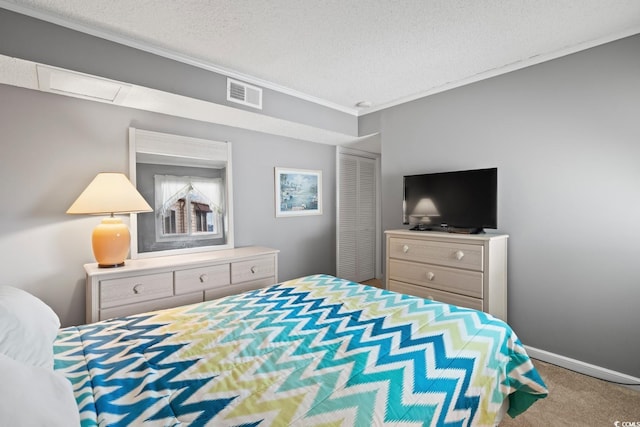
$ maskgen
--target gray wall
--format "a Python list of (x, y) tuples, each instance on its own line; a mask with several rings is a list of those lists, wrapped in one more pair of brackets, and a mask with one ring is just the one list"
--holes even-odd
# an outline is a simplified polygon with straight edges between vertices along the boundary
[[(60, 317), (63, 325), (84, 324), (85, 298), (83, 263), (94, 262), (91, 247), (91, 231), (99, 221), (99, 217), (66, 215), (65, 211), (96, 174), (102, 171), (128, 172), (128, 126), (188, 136), (232, 142), (235, 237), (235, 246), (262, 245), (280, 249), (279, 278), (284, 280), (308, 274), (321, 273), (335, 274), (335, 147), (284, 138), (248, 131), (8, 86), (0, 84), (0, 196), (3, 208), (0, 212), (0, 250), (1, 284), (11, 285), (30, 291), (50, 305)], [(323, 215), (276, 219), (274, 203), (274, 170), (276, 166), (323, 170), (324, 197)]]
[(371, 114), (360, 118), (360, 129), (380, 128), (382, 141), (382, 183), (383, 229), (401, 228), (402, 175), (407, 174), (498, 166), (499, 170), (499, 232), (509, 233), (509, 321), (524, 344), (635, 376), (640, 377), (640, 162), (640, 36), (635, 36), (559, 59)]

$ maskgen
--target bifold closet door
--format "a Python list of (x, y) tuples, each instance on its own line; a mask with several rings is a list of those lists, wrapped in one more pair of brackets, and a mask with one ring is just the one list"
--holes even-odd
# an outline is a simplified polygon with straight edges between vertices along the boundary
[(339, 158), (338, 225), (337, 273), (339, 277), (358, 282), (375, 278), (375, 256), (376, 242), (375, 238), (376, 216), (376, 165), (374, 159), (345, 154), (340, 154)]

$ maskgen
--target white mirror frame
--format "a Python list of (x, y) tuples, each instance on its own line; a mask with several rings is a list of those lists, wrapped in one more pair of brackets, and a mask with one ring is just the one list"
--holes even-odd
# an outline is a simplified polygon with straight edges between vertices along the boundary
[[(170, 157), (172, 165), (220, 168), (223, 164), (225, 169), (226, 209), (225, 233), (227, 238), (224, 244), (208, 246), (197, 246), (185, 248), (152, 251), (148, 252), (138, 252), (138, 227), (137, 214), (130, 214), (131, 246), (131, 259), (200, 252), (215, 250), (229, 249), (234, 247), (233, 232), (233, 215), (231, 143), (160, 133), (129, 127), (129, 179), (137, 188), (136, 179), (137, 162), (139, 158), (151, 159), (155, 156), (166, 159)], [(156, 164), (167, 164), (162, 160)], [(154, 163), (153, 160), (144, 163)]]

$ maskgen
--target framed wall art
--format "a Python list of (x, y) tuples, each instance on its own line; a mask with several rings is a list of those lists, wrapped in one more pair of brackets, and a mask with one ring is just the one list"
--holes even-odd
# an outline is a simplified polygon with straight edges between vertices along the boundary
[(275, 197), (276, 217), (302, 216), (305, 215), (322, 215), (322, 170), (317, 170), (295, 169), (275, 167)]

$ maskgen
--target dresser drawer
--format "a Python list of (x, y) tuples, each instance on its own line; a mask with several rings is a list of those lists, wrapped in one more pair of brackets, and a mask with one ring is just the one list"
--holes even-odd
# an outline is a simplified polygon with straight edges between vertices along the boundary
[(460, 243), (452, 243), (400, 238), (390, 238), (389, 243), (389, 257), (397, 259), (422, 262), (481, 271), (483, 270), (483, 246)]
[(389, 263), (389, 277), (392, 279), (415, 284), (477, 298), (483, 298), (483, 275), (481, 272), (450, 268), (434, 265), (403, 261), (392, 259)]
[(175, 293), (176, 295), (205, 290), (230, 284), (230, 268), (229, 264), (221, 264), (219, 265), (208, 266), (199, 268), (180, 270), (175, 271)]
[(146, 275), (134, 276), (116, 279), (101, 280), (99, 290), (100, 308), (106, 308), (156, 299), (168, 297), (173, 295), (173, 272), (162, 273)]
[(258, 257), (251, 260), (235, 262), (231, 263), (231, 283), (235, 284), (239, 283), (268, 277), (275, 276), (275, 257), (269, 256), (267, 257)]
[(275, 284), (277, 282), (274, 276), (264, 278), (253, 281), (245, 282), (238, 284), (234, 284), (220, 288), (207, 290), (205, 292), (204, 299), (207, 301), (216, 299), (231, 295), (235, 295), (240, 293), (257, 289)]
[(392, 291), (415, 296), (440, 302), (482, 311), (483, 309), (483, 300), (470, 297), (441, 291), (436, 289), (399, 282), (391, 280), (389, 284), (390, 290)]
[(99, 320), (103, 320), (118, 317), (126, 316), (169, 308), (196, 303), (202, 302), (203, 298), (202, 292), (183, 295), (131, 304), (100, 310), (100, 316)]

